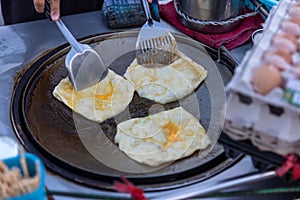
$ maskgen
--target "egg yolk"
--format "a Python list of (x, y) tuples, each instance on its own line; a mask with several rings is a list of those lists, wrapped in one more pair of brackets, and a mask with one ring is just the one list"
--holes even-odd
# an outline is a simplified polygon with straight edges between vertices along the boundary
[(72, 85), (71, 86), (71, 82), (67, 81), (66, 83), (65, 81), (65, 85), (64, 88), (65, 86), (65, 91), (69, 93), (71, 93), (74, 89)]
[(76, 107), (76, 106), (79, 101), (79, 99), (83, 98), (83, 96), (80, 92), (80, 91), (75, 90), (72, 85), (71, 82), (66, 82), (66, 83), (64, 87), (67, 94), (71, 94), (72, 95), (70, 99), (68, 100), (68, 104), (72, 107)]
[(168, 122), (168, 123), (163, 126), (163, 129), (168, 131), (167, 140), (164, 144), (165, 147), (169, 142), (173, 142), (178, 141), (178, 132), (179, 128), (176, 124), (171, 121)]
[(65, 92), (72, 95), (68, 98), (68, 105), (69, 105), (74, 108), (78, 103), (80, 99), (87, 98), (93, 98), (94, 95), (95, 101), (95, 108), (98, 110), (103, 110), (103, 101), (108, 100), (110, 99), (114, 91), (114, 89), (112, 84), (110, 81), (109, 83), (105, 85), (105, 92), (102, 94), (91, 95), (85, 91), (79, 91), (75, 90), (70, 82), (66, 82), (64, 86)]
[(110, 81), (108, 85), (107, 83), (107, 87), (106, 87), (108, 91), (109, 92), (107, 92), (103, 94), (99, 94), (95, 95), (96, 101), (96, 109), (101, 110), (103, 109), (103, 102), (101, 101), (108, 100), (109, 100), (112, 95), (114, 90), (111, 82)]

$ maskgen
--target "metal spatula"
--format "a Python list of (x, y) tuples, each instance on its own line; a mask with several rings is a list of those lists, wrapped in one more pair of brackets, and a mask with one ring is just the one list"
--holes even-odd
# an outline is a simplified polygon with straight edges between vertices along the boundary
[(145, 12), (147, 19), (147, 21), (140, 29), (136, 44), (136, 56), (138, 64), (159, 64), (166, 65), (172, 63), (176, 59), (177, 55), (177, 45), (176, 41), (174, 37), (166, 27), (152, 18), (148, 2), (147, 0), (142, 0), (142, 2)]
[[(88, 45), (79, 43), (74, 37), (64, 24), (62, 20), (60, 19), (55, 22), (59, 29), (71, 46), (71, 49), (66, 56), (65, 63), (69, 76), (70, 81), (76, 90), (81, 90), (91, 86), (97, 83), (104, 78), (107, 74), (107, 69), (100, 55), (93, 49)], [(46, 0), (46, 6), (45, 13), (47, 17), (51, 20), (50, 11), (50, 5), (49, 0)]]

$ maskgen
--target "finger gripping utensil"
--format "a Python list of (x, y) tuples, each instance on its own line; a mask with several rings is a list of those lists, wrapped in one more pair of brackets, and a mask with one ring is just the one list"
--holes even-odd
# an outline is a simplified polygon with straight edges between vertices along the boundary
[(166, 27), (152, 18), (148, 2), (147, 0), (142, 0), (142, 2), (147, 20), (145, 24), (140, 29), (136, 44), (136, 54), (137, 62), (142, 65), (143, 64), (159, 64), (166, 65), (172, 63), (176, 59), (178, 54), (177, 51), (178, 50), (176, 41), (174, 37)]
[[(65, 65), (68, 72), (70, 81), (72, 84), (75, 90), (81, 90), (91, 86), (97, 83), (104, 78), (107, 74), (107, 69), (100, 55), (93, 49), (88, 45), (79, 43), (74, 37), (65, 25), (61, 19), (55, 22), (59, 29), (71, 46), (71, 50), (67, 53), (65, 61)], [(46, 0), (45, 12), (46, 16), (51, 20), (50, 9), (50, 0)]]

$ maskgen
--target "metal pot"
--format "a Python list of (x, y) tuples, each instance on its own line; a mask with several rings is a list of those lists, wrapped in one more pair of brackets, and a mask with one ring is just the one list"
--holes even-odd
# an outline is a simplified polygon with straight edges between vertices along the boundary
[(221, 21), (229, 19), (237, 16), (241, 14), (242, 14), (243, 11), (245, 7), (245, 1), (243, 0), (178, 0), (179, 5), (182, 11), (184, 12), (191, 17), (200, 20), (217, 21)]
[(240, 20), (231, 20), (237, 17), (242, 14), (245, 8), (245, 0), (175, 0), (174, 3), (176, 9), (182, 23), (188, 27), (195, 30), (204, 32), (209, 33), (219, 33), (226, 32), (231, 30), (239, 24)]

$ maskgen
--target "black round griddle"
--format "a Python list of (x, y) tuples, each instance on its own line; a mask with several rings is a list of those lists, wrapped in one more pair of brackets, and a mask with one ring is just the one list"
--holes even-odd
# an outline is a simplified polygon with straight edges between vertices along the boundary
[[(155, 191), (175, 188), (205, 180), (215, 175), (229, 167), (238, 161), (240, 157), (233, 159), (226, 158), (222, 145), (217, 144), (212, 147), (210, 152), (199, 160), (198, 153), (170, 164), (163, 168), (145, 173), (130, 173), (107, 166), (98, 160), (85, 146), (76, 129), (74, 117), (81, 122), (91, 127), (100, 127), (107, 138), (113, 143), (117, 125), (116, 120), (109, 119), (99, 124), (90, 121), (74, 113), (65, 105), (53, 97), (52, 92), (61, 79), (68, 75), (64, 65), (65, 54), (69, 51), (69, 46), (63, 45), (43, 53), (20, 73), (16, 81), (11, 103), (11, 121), (17, 136), (27, 150), (38, 155), (43, 161), (48, 169), (72, 181), (96, 188), (111, 189), (113, 181), (124, 175), (134, 183), (148, 191)], [(131, 31), (92, 36), (81, 41), (95, 47), (103, 56), (107, 65), (118, 74), (122, 75), (135, 57), (134, 48), (137, 32)], [(203, 62), (201, 56), (207, 56), (221, 75), (221, 82), (225, 84), (229, 81), (232, 75), (233, 63), (227, 56), (222, 54), (222, 61), (217, 63), (217, 52), (183, 36), (175, 35), (180, 48), (188, 56), (196, 59), (200, 56), (198, 60), (209, 72), (208, 78), (211, 82), (220, 81), (215, 77), (214, 73), (210, 73), (209, 65)], [(209, 129), (214, 105), (212, 98), (213, 92), (208, 89), (207, 80), (194, 91), (199, 104), (200, 120), (205, 129)], [(157, 105), (155, 102), (142, 98), (135, 94), (133, 100), (127, 108), (131, 118), (149, 116), (149, 110)], [(100, 133), (91, 128), (87, 140), (96, 150), (101, 151), (101, 141), (97, 139)], [(162, 105), (165, 110), (180, 106), (180, 101)], [(122, 113), (117, 116), (118, 122), (126, 120)]]

